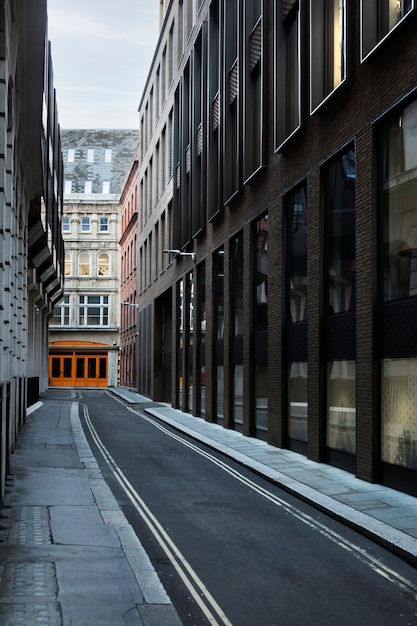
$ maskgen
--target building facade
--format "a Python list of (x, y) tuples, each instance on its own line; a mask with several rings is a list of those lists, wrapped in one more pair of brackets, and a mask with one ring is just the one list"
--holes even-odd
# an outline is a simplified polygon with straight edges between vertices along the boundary
[(120, 285), (120, 301), (121, 305), (120, 318), (120, 372), (119, 385), (136, 390), (138, 385), (137, 349), (138, 337), (138, 329), (137, 278), (137, 256), (138, 194), (138, 161), (136, 157), (127, 176), (120, 200), (121, 220), (121, 233), (120, 246), (121, 262)]
[(4, 498), (6, 478), (18, 430), (26, 419), (26, 407), (35, 402), (48, 385), (47, 367), (48, 325), (54, 306), (62, 298), (64, 249), (61, 231), (63, 168), (50, 47), (47, 35), (47, 1), (37, 0), (20, 4), (18, 11), (14, 2), (6, 0), (0, 3), (0, 25), (2, 36), (0, 42), (1, 74), (0, 109), (0, 352), (0, 501)]
[(384, 483), (416, 494), (417, 447), (417, 301), (415, 261), (417, 235), (417, 8), (414, 0), (365, 2), (340, 0), (326, 4), (304, 0), (174, 0), (167, 5), (157, 47), (140, 105), (138, 278), (139, 310), (139, 391), (197, 416), (305, 455), (312, 460), (343, 467), (365, 480)]
[(54, 386), (114, 386), (118, 383), (120, 304), (120, 208), (119, 201), (125, 177), (136, 152), (138, 140), (137, 132), (130, 130), (61, 130), (64, 166), (64, 211), (62, 229), (65, 246), (65, 284), (64, 297), (55, 311), (50, 324), (49, 365), (49, 385)]

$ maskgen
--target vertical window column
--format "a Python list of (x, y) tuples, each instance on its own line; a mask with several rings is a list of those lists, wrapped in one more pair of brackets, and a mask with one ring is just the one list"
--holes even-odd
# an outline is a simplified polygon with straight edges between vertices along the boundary
[(214, 289), (213, 298), (214, 305), (213, 309), (214, 315), (214, 347), (213, 370), (213, 391), (214, 389), (213, 404), (214, 410), (217, 422), (222, 424), (224, 417), (224, 326), (225, 321), (224, 316), (224, 248), (222, 247), (214, 253), (213, 264), (213, 291)]
[(269, 229), (268, 214), (263, 214), (253, 225), (253, 240), (252, 245), (254, 264), (253, 305), (254, 325), (253, 323), (254, 334), (253, 338), (254, 348), (253, 368), (252, 375), (254, 395), (253, 402), (253, 418), (252, 431), (258, 436), (266, 437), (268, 426), (268, 294), (269, 260), (268, 251)]
[(233, 384), (232, 391), (232, 420), (234, 428), (242, 430), (243, 426), (243, 377), (244, 373), (243, 364), (243, 342), (244, 320), (243, 297), (243, 233), (241, 232), (230, 241), (230, 286), (231, 308), (231, 317), (230, 321), (231, 329), (231, 337), (232, 347), (231, 351), (232, 361), (231, 367)]
[(276, 150), (280, 150), (286, 141), (301, 127), (303, 119), (302, 96), (302, 72), (303, 68), (302, 61), (302, 44), (304, 40), (302, 30), (302, 14), (298, 2), (285, 2), (281, 11), (277, 8), (279, 3), (275, 3), (275, 72), (274, 76), (275, 86), (275, 109), (274, 113), (275, 143)]
[(286, 303), (286, 328), (287, 392), (287, 431), (290, 448), (303, 453), (307, 453), (308, 399), (307, 393), (308, 373), (307, 316), (308, 281), (307, 266), (307, 238), (308, 234), (307, 213), (307, 190), (305, 183), (289, 194), (285, 200), (286, 228)]
[(325, 212), (324, 262), (326, 283), (325, 296), (326, 309), (325, 314), (326, 401), (326, 443), (329, 461), (351, 471), (355, 471), (356, 437), (356, 161), (353, 144), (324, 166), (322, 174), (324, 214)]
[(264, 109), (265, 105), (264, 98), (265, 83), (264, 78), (264, 0), (245, 0), (243, 4), (244, 8), (244, 36), (243, 40), (244, 52), (244, 117), (243, 122), (245, 130), (243, 137), (243, 176), (245, 183), (260, 169), (265, 165), (266, 155), (265, 151), (266, 147), (265, 120)]
[(406, 104), (394, 109), (377, 127), (379, 163), (379, 219), (381, 225), (379, 247), (379, 279), (380, 305), (378, 311), (378, 345), (381, 373), (380, 379), (381, 387), (381, 456), (383, 481), (394, 488), (400, 483), (402, 489), (415, 494), (415, 474), (409, 470), (417, 470), (417, 334), (416, 330), (417, 308), (417, 102), (415, 91)]

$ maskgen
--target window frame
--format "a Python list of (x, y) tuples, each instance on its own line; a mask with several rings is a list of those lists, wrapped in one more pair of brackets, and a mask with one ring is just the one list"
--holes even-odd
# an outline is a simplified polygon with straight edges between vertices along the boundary
[(242, 95), (243, 101), (242, 122), (245, 128), (242, 140), (242, 154), (243, 184), (248, 184), (267, 165), (266, 128), (266, 58), (266, 9), (264, 0), (257, 0), (257, 4), (253, 4), (250, 0), (244, 0), (242, 10), (243, 29), (242, 38), (242, 81), (243, 91)]
[[(308, 298), (308, 217), (308, 197), (307, 180), (304, 179), (287, 193), (284, 197), (285, 235), (285, 292), (286, 305), (285, 318), (287, 324), (293, 324), (302, 323), (307, 321)], [(296, 257), (290, 255), (294, 248), (291, 244), (291, 236), (293, 233), (291, 227), (295, 211), (294, 207), (300, 203), (294, 202), (298, 193), (304, 193), (305, 208), (302, 204), (302, 210), (300, 214), (305, 217), (305, 244), (306, 248), (305, 273), (305, 300), (302, 308), (300, 304), (300, 314), (302, 309), (302, 315), (301, 319), (292, 319), (296, 316), (292, 314), (292, 296), (297, 290), (296, 286), (291, 287), (291, 281), (294, 275), (291, 271), (296, 262)]]
[[(341, 314), (353, 313), (356, 309), (357, 275), (357, 251), (358, 245), (356, 225), (357, 227), (357, 185), (356, 181), (357, 175), (356, 162), (357, 164), (356, 144), (355, 140), (351, 140), (335, 153), (331, 157), (321, 164), (320, 178), (321, 192), (321, 203), (323, 210), (323, 240), (325, 252), (324, 253), (324, 282), (323, 303), (326, 317), (336, 317)], [(354, 264), (354, 279), (349, 304), (340, 310), (336, 311), (330, 311), (331, 303), (330, 288), (331, 290), (331, 261), (335, 258), (331, 256), (333, 249), (330, 245), (329, 240), (330, 235), (335, 234), (333, 228), (336, 223), (333, 214), (335, 212), (330, 210), (329, 189), (326, 184), (330, 168), (350, 152), (353, 152), (355, 161), (355, 174), (353, 178), (355, 179), (355, 206), (350, 208), (354, 209), (354, 254), (353, 258)], [(346, 206), (338, 211), (343, 214), (346, 210)]]
[[(89, 277), (92, 275), (91, 268), (92, 270), (91, 256), (88, 252), (84, 251), (81, 251), (78, 256), (78, 276), (81, 277)], [(83, 273), (81, 273), (81, 268), (82, 266), (87, 267), (87, 265), (89, 270), (87, 274)], [(88, 260), (88, 264), (84, 261), (83, 263), (82, 259), (83, 257)]]
[[(81, 217), (80, 228), (81, 226), (81, 233), (90, 233), (91, 231), (91, 222), (90, 217)], [(88, 223), (88, 227), (86, 227), (87, 225)]]
[[(326, 46), (321, 42), (327, 42), (328, 38), (327, 33), (329, 28), (328, 17), (325, 4), (325, 0), (310, 0), (310, 114), (312, 115), (318, 111), (350, 78), (351, 67), (350, 58), (351, 41), (352, 39), (350, 35), (351, 15), (350, 7), (354, 5), (346, 0), (341, 0), (343, 3), (343, 37), (341, 51), (343, 75), (337, 85), (332, 88), (328, 88), (326, 84), (330, 73), (328, 65), (329, 56), (326, 51)], [(321, 94), (315, 95), (319, 83)], [(317, 63), (317, 57), (321, 58), (321, 63)], [(332, 67), (333, 73), (335, 64)]]
[(409, 0), (411, 6), (406, 13), (398, 20), (396, 24), (383, 35), (379, 37), (378, 28), (378, 15), (381, 2), (388, 2), (388, 0), (360, 0), (360, 59), (361, 63), (367, 62), (388, 39), (416, 12), (417, 8), (416, 0)]
[(62, 232), (67, 233), (71, 232), (71, 228), (70, 219), (68, 216), (63, 216), (62, 219)]
[[(109, 218), (107, 217), (100, 217), (99, 220), (99, 232), (102, 233), (108, 233), (109, 231)], [(105, 228), (102, 227), (105, 226)]]
[[(379, 262), (378, 267), (378, 302), (382, 305), (395, 305), (395, 303), (409, 303), (416, 298), (415, 294), (404, 295), (395, 297), (386, 297), (386, 271), (387, 263), (384, 250), (384, 241), (388, 235), (386, 232), (386, 214), (384, 190), (386, 160), (387, 156), (388, 144), (386, 141), (388, 134), (388, 129), (392, 127), (395, 120), (404, 116), (404, 111), (408, 109), (413, 104), (417, 106), (417, 88), (414, 88), (373, 122), (374, 144), (377, 156), (377, 176), (376, 178), (378, 205), (385, 208), (377, 212), (376, 217), (378, 225), (378, 238), (377, 245)], [(405, 169), (399, 173), (398, 178), (404, 178), (404, 183), (407, 176), (407, 171), (414, 171)], [(392, 222), (392, 216), (387, 220)]]
[[(110, 275), (110, 266), (111, 264), (110, 255), (106, 252), (103, 252), (103, 251), (98, 254), (97, 259), (97, 276), (99, 277), (108, 278)], [(107, 264), (108, 270), (107, 274), (100, 274), (100, 266), (101, 260), (100, 262), (101, 257), (103, 257), (106, 256), (107, 258)]]
[[(59, 326), (66, 327), (70, 327), (70, 311), (71, 307), (70, 296), (69, 294), (65, 294), (62, 301), (55, 307), (54, 314), (51, 320), (50, 325), (54, 327)], [(57, 323), (52, 322), (53, 319), (57, 320)]]
[[(305, 29), (304, 6), (303, 2), (296, 2), (283, 20), (280, 4), (275, 3), (274, 14), (275, 37), (274, 46), (274, 150), (278, 154), (292, 138), (305, 125), (304, 86), (304, 79), (305, 51), (303, 43)], [(287, 122), (289, 117), (288, 102), (287, 63), (288, 35), (289, 27), (296, 20), (297, 28), (298, 75), (297, 95), (298, 109), (298, 123), (291, 129), (287, 131)], [(281, 122), (285, 123), (285, 130), (281, 132)], [(285, 98), (281, 98), (281, 93), (285, 94)]]
[[(64, 258), (64, 276), (71, 276), (72, 274), (72, 255), (69, 251), (65, 251)], [(69, 270), (67, 273), (67, 269)]]
[[(109, 296), (103, 295), (90, 295), (84, 294), (78, 296), (78, 302), (77, 319), (79, 327), (109, 327), (109, 313), (110, 309)], [(99, 311), (99, 316), (100, 324), (88, 324), (89, 316), (89, 310), (93, 309), (98, 307)], [(99, 302), (90, 302), (90, 298), (98, 298)], [(107, 323), (102, 323), (107, 316)]]

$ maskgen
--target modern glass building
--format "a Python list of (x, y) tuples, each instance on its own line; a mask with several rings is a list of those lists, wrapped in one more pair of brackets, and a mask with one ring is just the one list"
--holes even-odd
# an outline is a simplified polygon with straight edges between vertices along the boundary
[(415, 1), (329, 2), (246, 0), (179, 0), (161, 3), (161, 33), (140, 105), (138, 244), (139, 342), (138, 346), (139, 392), (157, 400), (163, 400), (195, 416), (296, 451), (317, 461), (345, 468), (364, 480), (384, 483), (415, 494), (417, 490), (417, 128), (417, 9)]

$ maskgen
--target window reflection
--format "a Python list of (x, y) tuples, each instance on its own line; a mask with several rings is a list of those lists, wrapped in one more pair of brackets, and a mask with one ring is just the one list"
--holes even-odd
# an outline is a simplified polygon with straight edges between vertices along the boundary
[(269, 267), (268, 246), (269, 230), (268, 215), (266, 214), (256, 222), (255, 235), (256, 239), (255, 246), (256, 253), (255, 260), (255, 266), (256, 310), (255, 314), (256, 326), (256, 331), (267, 329), (268, 301), (268, 281)]
[(231, 251), (232, 257), (231, 262), (232, 282), (231, 286), (232, 296), (233, 315), (232, 324), (232, 331), (234, 336), (238, 336), (243, 334), (243, 236), (241, 232), (231, 242)]
[(384, 301), (391, 301), (417, 295), (417, 105), (417, 101), (409, 105), (383, 128), (383, 153), (384, 157), (383, 182), (383, 227), (384, 233), (383, 248), (384, 270)]
[(382, 425), (381, 456), (383, 461), (412, 469), (417, 469), (417, 358), (397, 358), (395, 359), (384, 359), (382, 365), (382, 394), (381, 409)]
[(308, 404), (307, 386), (308, 380), (308, 366), (307, 362), (294, 362), (289, 365), (288, 374), (288, 433), (290, 438), (303, 442), (307, 442), (307, 426)]
[(307, 319), (307, 219), (306, 189), (304, 185), (288, 197), (287, 212), (287, 283), (289, 306), (289, 317), (291, 322), (299, 322)]
[(324, 173), (324, 194), (326, 218), (326, 245), (328, 280), (328, 313), (333, 314), (355, 310), (356, 284), (356, 270), (355, 266), (356, 244), (355, 231), (356, 227), (355, 190), (356, 175), (355, 154), (353, 150), (349, 150), (337, 158), (326, 167)]
[(356, 361), (336, 360), (327, 363), (327, 447), (352, 454), (356, 454)]

